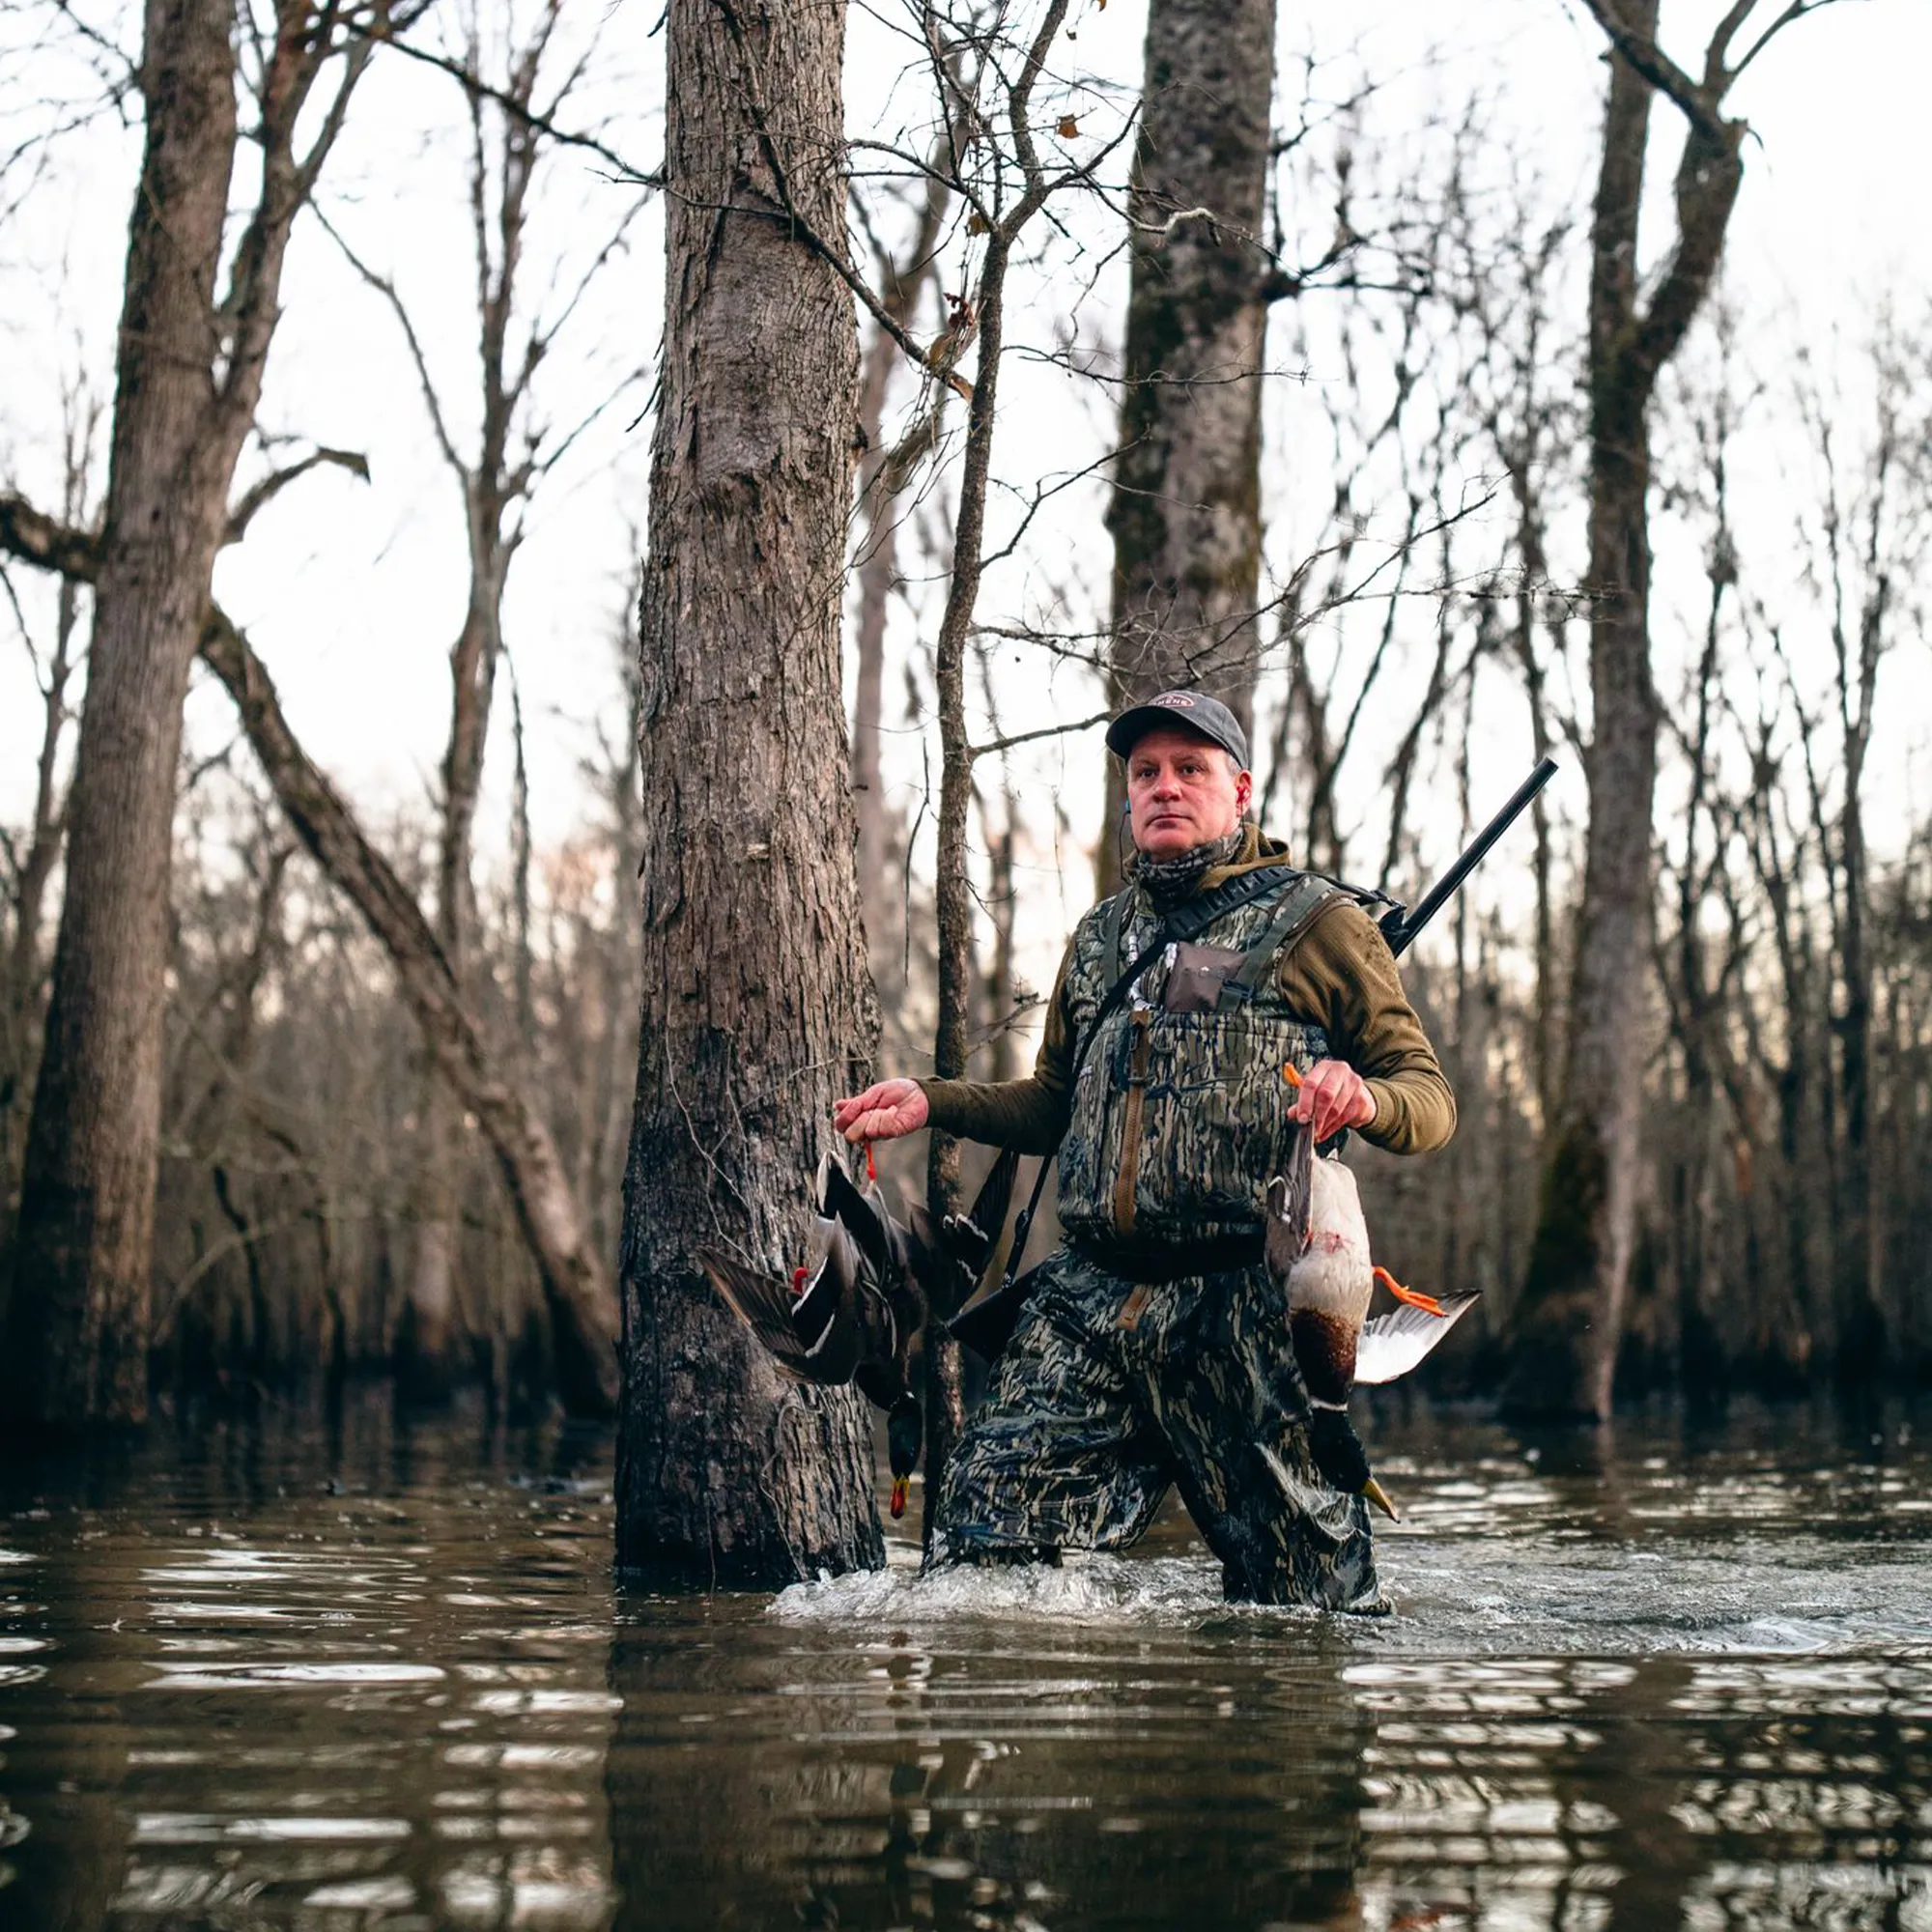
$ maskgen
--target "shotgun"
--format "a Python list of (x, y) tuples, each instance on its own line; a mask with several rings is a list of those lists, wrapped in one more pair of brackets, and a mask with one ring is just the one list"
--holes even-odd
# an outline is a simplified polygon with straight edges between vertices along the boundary
[(1412, 912), (1396, 902), (1377, 922), (1392, 952), (1398, 957), (1456, 893), (1496, 841), (1558, 771), (1557, 761), (1546, 755)]

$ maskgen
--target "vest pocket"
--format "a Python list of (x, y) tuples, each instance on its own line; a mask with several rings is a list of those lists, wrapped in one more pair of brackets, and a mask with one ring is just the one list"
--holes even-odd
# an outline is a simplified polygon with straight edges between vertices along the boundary
[(1304, 1071), (1326, 1047), (1321, 1029), (1249, 1009), (1223, 1012), (1159, 1012), (1148, 1030), (1144, 1085), (1134, 1155), (1134, 1234), (1146, 1238), (1195, 1238), (1255, 1227), (1261, 1219), (1266, 1183), (1285, 1156), (1291, 1088), (1281, 1070), (1286, 1064)]

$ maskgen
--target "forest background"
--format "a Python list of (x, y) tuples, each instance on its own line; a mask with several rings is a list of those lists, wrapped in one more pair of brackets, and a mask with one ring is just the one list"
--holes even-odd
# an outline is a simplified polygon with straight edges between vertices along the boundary
[[(637, 599), (664, 313), (662, 23), (628, 11), (475, 0), (342, 32), (339, 126), (318, 96), (290, 118), (318, 163), (296, 211), (213, 577), (217, 606), (275, 682), (280, 712), (237, 726), (250, 665), (196, 673), (176, 772), (151, 1318), (139, 1377), (169, 1392), (234, 1401), (391, 1366), (426, 1396), (474, 1376), (508, 1402), (611, 1399), (599, 1356), (632, 1137), (639, 1012), (660, 997), (639, 942), (637, 876), (658, 793), (640, 789)], [(1647, 629), (1661, 767), (1610, 1048), (1634, 1169), (1616, 1307), (1573, 1379), (1584, 1409), (1621, 1393), (1921, 1380), (1932, 1362), (1932, 816), (1922, 689), (1932, 502), (1932, 242), (1912, 200), (1925, 156), (1909, 90), (1932, 44), (1918, 9), (1795, 7), (1721, 105), (1751, 127), (1720, 270), (1655, 380)], [(1253, 262), (1266, 331), (1257, 369), (1229, 384), (1257, 421), (1256, 590), (1224, 673), (1249, 676), (1262, 814), (1308, 862), (1413, 899), (1544, 749), (1566, 775), (1406, 967), (1463, 1105), (1452, 1151), (1406, 1167), (1362, 1155), (1378, 1252), (1406, 1279), (1486, 1291), (1439, 1381), (1524, 1398), (1548, 1364), (1531, 1287), (1580, 1039), (1606, 1012), (1578, 955), (1601, 591), (1592, 580), (1593, 241), (1601, 238), (1606, 34), (1590, 8), (1515, 4), (1265, 15), (1276, 49), (1260, 221), (1217, 240)], [(1022, 1068), (1061, 944), (1114, 845), (1096, 725), (1132, 671), (1118, 652), (1116, 454), (1140, 379), (1128, 367), (1129, 162), (1142, 115), (1145, 13), (1121, 1), (1067, 10), (1031, 107), (1060, 185), (1011, 247), (979, 597), (943, 661), (973, 386), (984, 384), (986, 226), (928, 165), (965, 101), (995, 100), (1038, 12), (855, 11), (845, 47), (851, 270), (863, 282), (858, 483), (846, 535), (844, 697), (880, 1066), (923, 1071), (943, 1018), (985, 1075)], [(62, 837), (90, 643), (89, 563), (55, 575), (45, 529), (93, 530), (104, 495), (129, 198), (143, 142), (133, 14), (14, 5), (0, 18), (0, 303), (10, 345), (0, 428), (9, 648), (1, 663), (0, 1180), (17, 1209), (63, 894)], [(1671, 187), (1687, 120), (1658, 94), (1632, 299), (1655, 298), (1684, 252)], [(971, 745), (965, 869), (940, 852), (942, 774)], [(1661, 28), (1694, 76), (1724, 10), (1684, 5)], [(240, 39), (243, 100), (271, 100), (275, 14)], [(970, 969), (942, 1014), (945, 887), (959, 884)], [(248, 161), (226, 221), (225, 272), (247, 268)]]

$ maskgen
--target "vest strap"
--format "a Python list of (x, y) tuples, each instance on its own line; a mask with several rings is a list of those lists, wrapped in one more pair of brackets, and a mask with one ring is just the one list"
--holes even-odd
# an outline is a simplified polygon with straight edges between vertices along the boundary
[(1282, 896), (1267, 926), (1245, 952), (1240, 964), (1223, 985), (1219, 1003), (1224, 1007), (1251, 1001), (1280, 955), (1301, 938), (1318, 916), (1344, 889), (1321, 875), (1302, 874)]

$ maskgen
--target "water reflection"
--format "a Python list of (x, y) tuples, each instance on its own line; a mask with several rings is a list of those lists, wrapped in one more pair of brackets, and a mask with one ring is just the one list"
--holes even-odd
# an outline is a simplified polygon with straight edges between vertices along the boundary
[[(126, 1468), (119, 1487), (91, 1471), (10, 1469), (3, 1539), (34, 1560), (0, 1572), (0, 1633), (46, 1646), (43, 1685), (0, 1695), (11, 1729), (0, 1769), (14, 1841), (0, 1917), (8, 1925), (604, 1926), (612, 1907), (601, 1766), (610, 1723), (608, 1511), (571, 1473), (514, 1480), (502, 1450), (480, 1463), (460, 1440), (436, 1431), (403, 1456), (373, 1414), (319, 1464), (311, 1438), (210, 1443)], [(412, 1466), (408, 1491), (384, 1492), (399, 1459)]]
[[(967, 1621), (947, 1631), (840, 1630), (835, 1641), (792, 1632), (780, 1641), (696, 1633), (663, 1604), (621, 1634), (611, 1662), (622, 1704), (609, 1770), (622, 1924), (697, 1923), (708, 1900), (724, 1925), (1171, 1925), (1179, 1900), (1198, 1900), (1204, 1923), (1352, 1925), (1371, 1718), (1333, 1666), (1313, 1662), (1333, 1641), (1312, 1620), (1293, 1626), (1292, 1653), (1268, 1641), (1212, 1639)], [(730, 1708), (717, 1712), (711, 1686), (684, 1668), (692, 1654), (733, 1656)]]
[(1839, 1927), (1932, 1932), (1932, 1630), (1925, 1586), (1931, 1463), (1891, 1419), (1849, 1445), (1815, 1418), (1744, 1416), (1724, 1435), (1625, 1428), (1617, 1440), (1517, 1438), (1486, 1425), (1419, 1414), (1374, 1445), (1408, 1519), (1383, 1545), (1396, 1617), (1371, 1624), (1224, 1606), (1212, 1562), (1177, 1519), (1133, 1561), (919, 1581), (910, 1566), (762, 1599), (623, 1600), (611, 1590), (607, 1443), (484, 1439), (464, 1424), (398, 1433), (385, 1409), (352, 1418), (337, 1437), (256, 1428), (55, 1467), (0, 1467), (0, 1925), (361, 1929), (679, 1926), (1349, 1928), (1353, 1931)]

